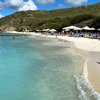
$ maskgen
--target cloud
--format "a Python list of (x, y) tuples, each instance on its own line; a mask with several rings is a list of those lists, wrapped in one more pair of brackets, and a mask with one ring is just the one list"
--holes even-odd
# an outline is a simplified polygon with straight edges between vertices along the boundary
[(58, 6), (58, 10), (59, 9), (65, 8), (63, 4), (59, 4)]
[(88, 0), (65, 0), (65, 3), (72, 6), (81, 6), (83, 4), (88, 2)]
[(0, 18), (4, 17), (4, 16), (0, 14)]
[(22, 11), (33, 10), (37, 10), (38, 9), (34, 2), (31, 0), (26, 1), (28, 2), (23, 2), (23, 5), (18, 8), (18, 11)]
[(9, 8), (17, 10), (15, 9), (17, 9), (23, 5), (23, 0), (17, 0), (17, 3), (16, 0), (7, 0), (6, 4), (4, 5), (7, 5)]
[(36, 2), (37, 2), (44, 5), (54, 4), (55, 2), (55, 0), (36, 0)]
[(0, 10), (2, 10), (3, 6), (3, 2), (0, 1)]
[(29, 0), (25, 2), (24, 0), (7, 0), (6, 4), (8, 7), (17, 11), (21, 11), (32, 10), (37, 10), (37, 7), (32, 0)]

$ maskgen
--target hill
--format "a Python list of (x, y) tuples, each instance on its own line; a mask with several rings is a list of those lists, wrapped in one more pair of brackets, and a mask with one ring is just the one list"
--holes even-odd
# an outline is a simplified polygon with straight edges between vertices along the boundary
[(54, 28), (58, 30), (58, 31), (62, 30), (60, 29), (66, 26), (73, 25), (74, 25), (82, 27), (83, 26), (87, 25), (91, 27), (99, 28), (100, 26), (100, 3), (97, 3), (97, 4), (85, 6), (78, 7), (74, 8), (62, 9), (46, 11), (36, 10), (38, 11), (26, 11), (18, 12), (14, 14), (7, 16), (1, 19), (0, 20), (0, 31), (9, 31), (7, 30), (12, 31), (10, 30), (25, 31), (27, 28), (27, 30), (34, 31), (38, 29), (50, 28)]

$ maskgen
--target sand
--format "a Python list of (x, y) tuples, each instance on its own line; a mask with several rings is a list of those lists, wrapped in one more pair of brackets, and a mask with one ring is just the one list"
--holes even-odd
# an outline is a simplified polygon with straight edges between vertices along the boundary
[(91, 84), (98, 93), (100, 93), (100, 63), (99, 65), (100, 59), (100, 40), (95, 39), (83, 38), (79, 37), (81, 38), (70, 37), (66, 37), (68, 36), (62, 37), (63, 36), (59, 37), (58, 38), (62, 39), (67, 40), (74, 43), (75, 47), (77, 48), (77, 52), (81, 54), (87, 61), (88, 78)]
[(63, 39), (64, 39), (74, 43), (76, 47), (76, 48), (81, 49), (87, 51), (89, 51), (100, 52), (100, 40), (95, 39), (83, 38), (79, 37), (81, 38), (70, 37), (64, 36), (66, 37), (62, 36), (57, 37)]
[[(100, 40), (94, 39), (85, 38), (81, 37), (83, 38), (80, 37), (76, 38), (78, 37), (73, 37), (61, 36), (57, 36), (58, 39), (61, 39), (69, 41), (74, 43), (75, 47), (77, 48), (77, 52), (81, 54), (87, 61), (88, 78), (91, 84), (98, 93), (100, 93), (100, 63), (99, 65), (100, 59)], [(47, 37), (52, 38), (56, 38), (56, 36), (50, 36), (50, 35)], [(44, 35), (43, 37), (45, 37)]]
[(96, 91), (100, 93), (100, 64), (97, 63), (100, 62), (100, 53), (98, 52), (91, 52), (83, 51), (79, 51), (87, 60), (88, 76), (88, 78), (92, 85), (95, 89)]

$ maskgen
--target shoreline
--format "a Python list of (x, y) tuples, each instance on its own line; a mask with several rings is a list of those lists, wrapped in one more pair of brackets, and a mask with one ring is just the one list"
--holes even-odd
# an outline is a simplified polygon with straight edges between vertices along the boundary
[[(98, 92), (99, 95), (100, 93), (100, 64), (96, 63), (99, 62), (100, 62), (100, 41), (98, 40), (94, 40), (86, 38), (82, 38), (68, 37), (64, 37), (64, 40), (66, 40), (73, 43), (74, 47), (73, 50), (74, 48), (75, 53), (76, 53), (81, 56), (81, 57), (85, 59), (84, 68), (83, 70), (84, 78), (86, 78), (90, 81), (88, 83), (91, 85), (93, 86), (89, 86), (92, 90), (94, 87), (94, 91)], [(88, 41), (85, 40), (89, 40), (89, 42), (93, 42), (94, 42), (94, 44), (90, 43), (86, 44), (82, 42), (88, 42)], [(61, 39), (62, 38), (63, 40), (63, 37), (59, 38)]]
[(73, 48), (77, 54), (78, 54), (84, 58), (85, 58), (86, 62), (85, 61), (85, 66), (83, 66), (88, 68), (84, 70), (84, 69), (82, 70), (87, 71), (86, 75), (83, 76), (88, 78), (86, 79), (89, 79), (89, 81), (93, 88), (100, 94), (100, 84), (99, 86), (100, 82), (100, 74), (99, 72), (100, 68), (100, 64), (96, 63), (99, 62), (100, 62), (100, 40), (93, 39), (83, 38), (77, 37), (79, 38), (75, 37), (59, 36), (55, 37), (57, 36), (51, 35), (47, 35), (47, 36), (40, 33), (30, 32), (10, 32), (12, 33), (16, 33), (14, 34), (18, 33), (18, 34), (22, 33), (31, 35), (32, 37), (36, 36), (37, 38), (37, 36), (47, 38), (61, 39), (62, 40), (72, 42), (74, 44), (74, 48)]
[[(52, 36), (48, 35), (47, 37), (45, 35), (39, 34), (39, 36), (47, 38), (52, 38), (59, 39), (66, 41), (72, 42), (74, 44), (74, 48), (73, 48), (77, 54), (78, 54), (83, 57), (86, 61), (84, 66), (85, 68), (83, 70), (84, 77), (88, 79), (90, 83), (88, 84), (93, 85), (89, 87), (93, 87), (95, 91), (96, 90), (100, 95), (100, 87), (99, 82), (100, 84), (100, 80), (99, 77), (100, 79), (100, 74), (99, 72), (100, 68), (100, 64), (96, 63), (100, 61), (100, 44), (99, 46), (100, 42), (100, 41), (95, 39), (93, 40), (94, 39), (82, 38), (69, 37), (65, 36), (59, 36), (55, 37), (57, 36)], [(86, 44), (82, 42), (90, 42)], [(34, 32), (33, 37), (35, 34)], [(38, 32), (36, 35), (37, 37)]]

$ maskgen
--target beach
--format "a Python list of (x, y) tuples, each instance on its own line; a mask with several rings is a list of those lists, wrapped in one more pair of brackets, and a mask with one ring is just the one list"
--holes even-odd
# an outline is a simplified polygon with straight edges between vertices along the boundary
[[(74, 44), (75, 48), (72, 48), (76, 50), (74, 51), (79, 54), (87, 60), (87, 72), (88, 70), (87, 74), (87, 77), (95, 90), (99, 93), (100, 93), (100, 71), (99, 73), (100, 69), (100, 63), (99, 65), (100, 59), (100, 40), (94, 39), (92, 39), (80, 37), (76, 38), (78, 37), (73, 37), (61, 36), (57, 36), (57, 37), (53, 35), (43, 35), (40, 33), (30, 32), (25, 33), (23, 34), (29, 34), (33, 37), (37, 36), (36, 37), (40, 36), (38, 37), (51, 38), (58, 39), (71, 42)], [(14, 33), (20, 33), (18, 32), (11, 32)]]
[(97, 63), (100, 62), (100, 53), (98, 52), (93, 52), (89, 51), (79, 50), (77, 48), (76, 52), (79, 53), (84, 57), (85, 57), (86, 60), (87, 58), (87, 68), (88, 74), (88, 78), (91, 84), (98, 93), (100, 93), (100, 64)]
[[(88, 73), (87, 75), (89, 76), (87, 76), (91, 84), (95, 90), (99, 93), (100, 93), (100, 63), (99, 65), (100, 59), (100, 40), (95, 39), (83, 38), (81, 37), (77, 38), (73, 37), (61, 36), (57, 36), (57, 39), (59, 39), (72, 42), (74, 44), (75, 48), (74, 48), (76, 53), (77, 53), (84, 57), (87, 61), (87, 69)], [(48, 35), (48, 38), (52, 38), (56, 38), (56, 36), (52, 36)], [(47, 38), (45, 35), (38, 34), (38, 36), (45, 37)], [(37, 35), (36, 33), (32, 34), (37, 36)]]
[[(67, 38), (65, 39), (67, 40), (74, 43), (74, 44), (77, 49), (75, 49), (76, 53), (78, 53), (82, 55), (87, 61), (87, 69), (88, 73), (87, 75), (89, 76), (87, 76), (91, 84), (95, 90), (99, 93), (100, 93), (100, 63), (99, 65), (100, 59), (100, 42), (99, 40), (84, 38), (78, 38), (70, 37), (66, 37), (63, 39)], [(64, 37), (59, 37), (62, 38)]]
[(81, 54), (87, 61), (87, 68), (88, 74), (88, 78), (90, 82), (95, 89), (96, 91), (100, 93), (100, 63), (99, 65), (100, 59), (100, 40), (93, 39), (83, 38), (66, 37), (65, 36), (66, 40), (73, 42), (75, 46), (77, 49), (75, 49), (76, 52)]
[(93, 39), (83, 38), (68, 37), (58, 37), (58, 38), (66, 40), (74, 43), (74, 44), (77, 49), (75, 49), (76, 53), (78, 53), (82, 55), (87, 61), (87, 66), (88, 76), (87, 76), (91, 84), (98, 93), (100, 93), (100, 63), (99, 65), (100, 59), (100, 40)]

